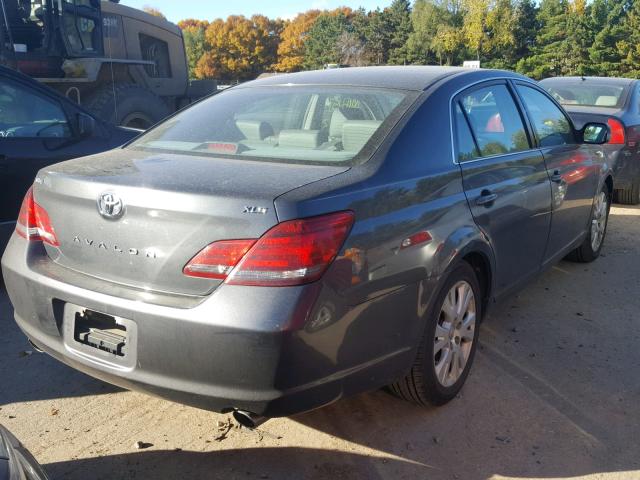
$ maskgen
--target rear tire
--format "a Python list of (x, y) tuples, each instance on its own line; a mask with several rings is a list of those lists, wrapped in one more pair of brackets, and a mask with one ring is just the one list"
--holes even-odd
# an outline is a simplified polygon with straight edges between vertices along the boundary
[(105, 87), (92, 96), (86, 103), (86, 108), (100, 118), (116, 125), (134, 128), (147, 129), (167, 117), (170, 112), (168, 107), (162, 99), (144, 88), (131, 84), (118, 84), (115, 90), (111, 87)]
[(392, 393), (405, 400), (421, 405), (443, 405), (455, 398), (463, 387), (473, 362), (478, 341), (480, 321), (482, 317), (482, 295), (480, 286), (473, 268), (466, 262), (462, 262), (448, 277), (435, 301), (427, 322), (425, 334), (419, 347), (415, 361), (409, 373), (404, 378), (389, 386)]
[(599, 194), (595, 197), (589, 226), (588, 233), (582, 245), (569, 254), (567, 258), (569, 260), (581, 263), (589, 263), (595, 261), (600, 255), (606, 237), (611, 201), (611, 196), (606, 185)]
[(627, 189), (616, 190), (616, 194), (615, 197), (616, 203), (627, 205), (636, 205), (640, 204), (640, 179), (632, 184), (631, 188)]

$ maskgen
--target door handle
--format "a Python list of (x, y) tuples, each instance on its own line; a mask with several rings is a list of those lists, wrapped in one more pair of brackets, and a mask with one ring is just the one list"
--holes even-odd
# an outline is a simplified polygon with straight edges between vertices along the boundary
[(551, 174), (550, 180), (555, 183), (562, 183), (563, 181), (563, 177), (560, 172), (559, 170), (555, 170), (553, 174), (552, 176)]
[(485, 191), (482, 191), (481, 195), (476, 201), (476, 205), (489, 207), (497, 200), (498, 196), (498, 195), (488, 190), (483, 190)]

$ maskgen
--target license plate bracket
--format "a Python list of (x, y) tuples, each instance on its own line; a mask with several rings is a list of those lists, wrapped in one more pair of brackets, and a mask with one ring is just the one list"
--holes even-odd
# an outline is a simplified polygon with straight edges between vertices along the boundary
[(123, 325), (118, 323), (117, 319), (112, 316), (88, 310), (75, 313), (74, 332), (74, 340), (79, 343), (102, 351), (118, 357), (125, 357), (127, 353), (127, 345), (128, 341), (127, 328)]

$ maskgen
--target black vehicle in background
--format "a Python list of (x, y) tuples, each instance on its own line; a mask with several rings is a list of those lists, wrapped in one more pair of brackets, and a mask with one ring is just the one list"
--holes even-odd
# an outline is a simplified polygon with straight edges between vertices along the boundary
[(4, 247), (13, 231), (23, 197), (32, 184), (37, 172), (42, 168), (61, 161), (102, 152), (122, 145), (139, 134), (138, 130), (116, 127), (96, 118), (74, 103), (32, 79), (5, 67), (0, 67), (0, 246)]
[(0, 425), (0, 480), (48, 480), (47, 475), (31, 454), (10, 432)]
[(590, 77), (559, 77), (543, 80), (541, 83), (569, 113), (577, 129), (590, 122), (607, 123), (612, 131), (608, 144), (604, 146), (606, 153), (614, 166), (615, 176), (615, 202), (634, 205), (640, 203), (640, 82), (635, 79)]

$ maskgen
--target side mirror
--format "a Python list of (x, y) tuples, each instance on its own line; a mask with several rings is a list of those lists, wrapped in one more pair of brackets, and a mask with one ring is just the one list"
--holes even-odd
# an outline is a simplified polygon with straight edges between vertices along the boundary
[(581, 132), (583, 143), (599, 145), (607, 143), (609, 136), (609, 128), (606, 124), (596, 123), (589, 123), (584, 126)]
[(80, 113), (77, 115), (78, 123), (78, 130), (80, 137), (84, 138), (92, 136), (96, 130), (96, 120), (91, 116), (84, 113)]

